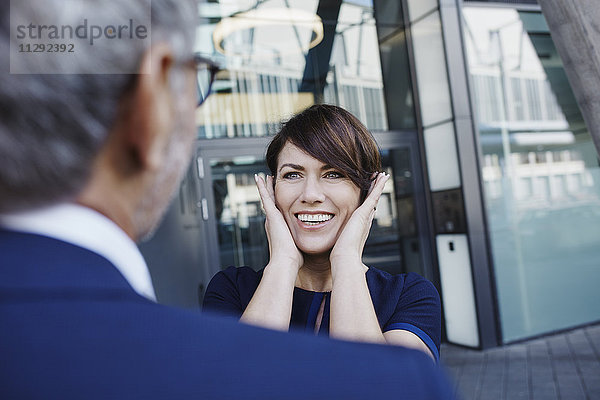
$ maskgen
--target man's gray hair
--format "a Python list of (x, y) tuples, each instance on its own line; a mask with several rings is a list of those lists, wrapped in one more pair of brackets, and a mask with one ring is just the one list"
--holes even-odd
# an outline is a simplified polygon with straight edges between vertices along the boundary
[[(79, 193), (89, 176), (93, 162), (116, 120), (119, 103), (126, 91), (135, 84), (136, 74), (10, 74), (8, 57), (11, 41), (9, 1), (3, 1), (0, 7), (0, 75), (0, 213), (29, 209), (71, 199)], [(192, 56), (197, 20), (197, 4), (195, 0), (151, 0), (151, 40), (139, 41), (114, 40), (97, 41), (93, 47), (82, 46), (76, 50), (90, 53), (77, 58), (78, 62), (87, 63), (81, 70), (89, 70), (90, 65), (97, 69), (129, 71), (137, 71), (143, 55), (152, 43), (165, 42), (171, 46), (177, 59), (182, 61)], [(148, 0), (76, 0), (80, 6), (65, 12), (65, 0), (13, 0), (13, 18), (17, 11), (20, 17), (34, 21), (49, 20), (73, 26), (89, 16), (108, 25), (127, 16), (135, 21), (148, 17)], [(48, 55), (49, 63), (74, 62), (66, 57)]]

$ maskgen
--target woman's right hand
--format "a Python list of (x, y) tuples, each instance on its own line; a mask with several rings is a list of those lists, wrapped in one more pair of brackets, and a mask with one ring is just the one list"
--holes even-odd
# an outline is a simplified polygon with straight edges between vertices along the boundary
[(303, 263), (303, 256), (296, 246), (284, 217), (276, 205), (272, 177), (267, 177), (266, 181), (261, 177), (255, 174), (255, 179), (266, 215), (265, 227), (269, 244), (270, 259), (268, 265), (264, 268), (261, 280), (252, 298), (241, 317), (240, 321), (246, 323), (272, 329), (285, 331), (289, 329), (293, 299), (294, 286), (297, 278), (298, 271)]
[(273, 176), (267, 176), (266, 182), (260, 175), (255, 174), (255, 180), (266, 216), (265, 225), (269, 246), (270, 259), (269, 264), (274, 265), (288, 265), (299, 270), (303, 263), (303, 258), (302, 254), (297, 247), (293, 239), (288, 226), (283, 216), (276, 205), (275, 198), (273, 180)]

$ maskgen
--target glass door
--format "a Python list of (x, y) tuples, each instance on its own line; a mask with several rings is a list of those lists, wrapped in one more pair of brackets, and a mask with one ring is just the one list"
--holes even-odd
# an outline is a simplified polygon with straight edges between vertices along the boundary
[(261, 209), (260, 198), (254, 180), (254, 173), (268, 174), (264, 160), (255, 156), (243, 156), (241, 157), (220, 157), (209, 159), (212, 179), (212, 192), (215, 206), (214, 214), (217, 231), (219, 250), (219, 267), (224, 268), (231, 265), (240, 266), (249, 266), (257, 270), (263, 268), (268, 261), (268, 244), (264, 226), (264, 215)]

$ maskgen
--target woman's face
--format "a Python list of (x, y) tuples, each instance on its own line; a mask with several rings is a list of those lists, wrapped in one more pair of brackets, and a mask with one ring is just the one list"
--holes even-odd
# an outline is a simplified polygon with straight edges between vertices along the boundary
[(360, 190), (352, 181), (341, 172), (309, 155), (288, 141), (279, 154), (276, 178), (275, 193), (276, 204), (283, 215), (299, 250), (307, 254), (321, 254), (331, 250), (343, 228), (355, 209), (359, 206)]

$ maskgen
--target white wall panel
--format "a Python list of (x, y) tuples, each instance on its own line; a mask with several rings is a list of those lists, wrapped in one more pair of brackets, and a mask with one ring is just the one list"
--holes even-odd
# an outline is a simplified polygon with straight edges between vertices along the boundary
[(424, 137), (428, 170), (430, 189), (434, 191), (457, 188), (461, 186), (460, 174), (453, 123), (448, 121), (448, 123), (424, 130)]
[(439, 262), (442, 297), (445, 313), (446, 333), (449, 342), (471, 347), (479, 347), (479, 340), (475, 301), (467, 237), (465, 234), (455, 234), (451, 235), (438, 235), (436, 239)]

